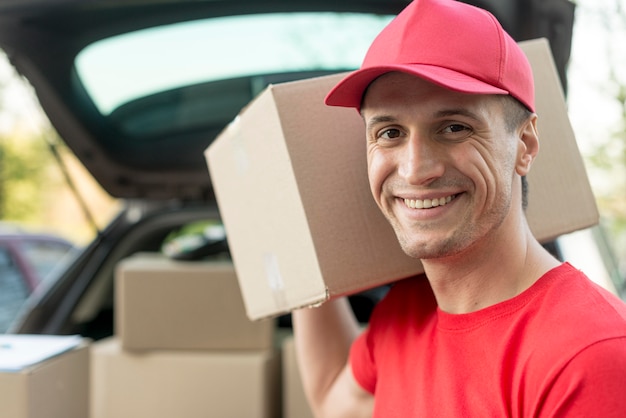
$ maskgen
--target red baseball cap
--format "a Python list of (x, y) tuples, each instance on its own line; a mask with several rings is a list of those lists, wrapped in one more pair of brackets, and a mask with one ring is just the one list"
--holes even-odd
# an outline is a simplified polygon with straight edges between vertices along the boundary
[(532, 69), (524, 53), (517, 44), (503, 29), (495, 17), (485, 10), (454, 0), (414, 0), (382, 30), (371, 45), (360, 68), (342, 79), (327, 95), (325, 101), (327, 105), (360, 108), (363, 94), (371, 82), (384, 73), (398, 71), (414, 75), (451, 90), (467, 93), (511, 95), (533, 112), (535, 108)]

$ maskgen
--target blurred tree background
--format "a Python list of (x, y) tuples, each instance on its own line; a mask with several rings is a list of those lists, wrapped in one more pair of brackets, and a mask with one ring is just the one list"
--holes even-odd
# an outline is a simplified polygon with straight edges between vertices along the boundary
[[(80, 196), (96, 224), (103, 227), (118, 210), (118, 202), (103, 191), (82, 165), (60, 139), (39, 108), (31, 88), (21, 81), (12, 69), (5, 63), (0, 72), (0, 112), (0, 222), (5, 226), (16, 227), (32, 232), (44, 232), (61, 236), (81, 246), (91, 241), (97, 232), (76, 194)], [(71, 185), (67, 180), (66, 176), (71, 180)]]
[(39, 219), (45, 217), (45, 191), (53, 190), (61, 186), (53, 174), (53, 169), (49, 151), (43, 139), (39, 138), (28, 137), (14, 133), (4, 133), (0, 139), (0, 197), (0, 219), (24, 223), (38, 223)]
[(570, 89), (569, 93), (570, 115), (587, 167), (601, 215), (601, 224), (608, 234), (623, 274), (626, 274), (626, 41), (626, 3), (622, 0), (577, 0), (576, 22), (573, 44), (579, 47), (571, 62), (569, 72)]

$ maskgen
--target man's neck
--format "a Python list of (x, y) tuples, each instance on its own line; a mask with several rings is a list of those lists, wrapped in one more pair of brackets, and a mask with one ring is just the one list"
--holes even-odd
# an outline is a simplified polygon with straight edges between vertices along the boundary
[(422, 260), (427, 275), (439, 306), (443, 311), (456, 314), (473, 312), (515, 297), (530, 287), (547, 271), (559, 265), (559, 261), (552, 257), (534, 238), (528, 231), (514, 239), (500, 240), (496, 239), (476, 244), (471, 248), (460, 254), (444, 258)]

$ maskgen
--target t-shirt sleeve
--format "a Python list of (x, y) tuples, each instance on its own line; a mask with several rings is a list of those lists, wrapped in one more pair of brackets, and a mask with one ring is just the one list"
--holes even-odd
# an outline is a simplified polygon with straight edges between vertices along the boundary
[(594, 416), (606, 418), (626, 416), (626, 396), (624, 392), (626, 385), (626, 337), (621, 337), (600, 341), (584, 349), (568, 363), (547, 394), (545, 402), (541, 410), (540, 417), (590, 417)]
[(354, 378), (363, 389), (372, 394), (375, 393), (378, 378), (376, 356), (376, 350), (380, 350), (381, 340), (381, 330), (390, 327), (390, 305), (394, 304), (397, 298), (397, 289), (399, 285), (395, 283), (387, 294), (373, 309), (368, 326), (352, 344), (350, 354), (350, 364)]
[[(432, 311), (436, 305), (427, 280), (424, 275), (395, 282), (387, 294), (375, 307), (371, 315), (369, 324), (365, 331), (353, 342), (350, 353), (350, 364), (354, 378), (363, 389), (372, 394), (376, 392), (376, 386), (379, 379), (379, 371), (385, 368), (386, 357), (390, 355), (397, 355), (395, 343), (395, 339), (390, 337), (399, 326), (402, 330), (404, 325), (398, 321), (398, 316), (416, 317), (422, 314), (417, 310)], [(412, 313), (406, 313), (409, 309)], [(421, 295), (418, 300), (417, 295)]]
[(376, 369), (371, 350), (368, 342), (370, 334), (370, 329), (368, 328), (362, 333), (361, 333), (353, 343), (350, 352), (350, 364), (354, 378), (361, 387), (369, 393), (374, 394), (376, 386)]

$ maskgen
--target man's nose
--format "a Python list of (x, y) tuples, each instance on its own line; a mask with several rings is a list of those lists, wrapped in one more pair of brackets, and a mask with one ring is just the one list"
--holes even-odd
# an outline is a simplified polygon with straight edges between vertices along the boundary
[(432, 139), (419, 134), (412, 134), (406, 144), (401, 156), (401, 161), (399, 165), (399, 175), (404, 178), (409, 184), (420, 185), (425, 185), (442, 176), (445, 170), (443, 160), (441, 145)]

